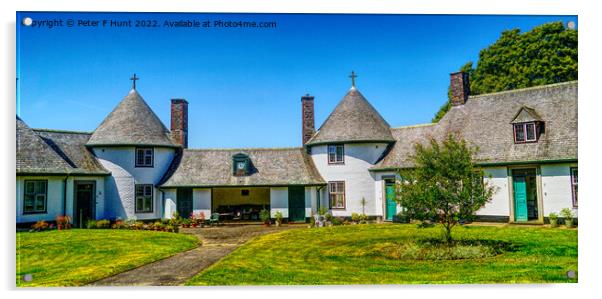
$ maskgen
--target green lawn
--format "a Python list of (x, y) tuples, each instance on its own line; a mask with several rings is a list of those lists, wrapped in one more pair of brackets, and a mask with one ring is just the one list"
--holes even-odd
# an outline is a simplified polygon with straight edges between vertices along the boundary
[(399, 248), (425, 239), (441, 237), (441, 227), (419, 228), (413, 224), (373, 224), (330, 227), (326, 228), (293, 230), (262, 236), (244, 245), (222, 260), (190, 280), (187, 284), (192, 285), (341, 284), (389, 284), (424, 283), (512, 283), (577, 282), (576, 278), (567, 280), (566, 271), (571, 270), (577, 271), (577, 231), (557, 228), (535, 227), (507, 227), (475, 226), (454, 228), (453, 237), (469, 243), (479, 239), (480, 244), (504, 242), (507, 246), (500, 254), (482, 258), (445, 260), (422, 260), (401, 258), (392, 251), (380, 250), (384, 248)]
[[(164, 258), (196, 246), (198, 241), (196, 237), (189, 235), (149, 231), (113, 230), (86, 230), (75, 229), (64, 231), (30, 232), (17, 233), (16, 266), (17, 286), (78, 286)], [(24, 282), (21, 277), (25, 274), (32, 274), (33, 278), (32, 282)]]

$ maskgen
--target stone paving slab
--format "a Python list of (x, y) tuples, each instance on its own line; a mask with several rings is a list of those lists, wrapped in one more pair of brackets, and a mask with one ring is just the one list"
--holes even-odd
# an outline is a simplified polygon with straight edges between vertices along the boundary
[(291, 229), (307, 227), (304, 225), (287, 225), (279, 227), (265, 227), (261, 225), (227, 225), (209, 228), (194, 228), (182, 229), (181, 232), (195, 235), (202, 241), (202, 245), (198, 247), (152, 263), (96, 281), (90, 286), (166, 286), (181, 285), (198, 273), (218, 261), (249, 240), (260, 235)]

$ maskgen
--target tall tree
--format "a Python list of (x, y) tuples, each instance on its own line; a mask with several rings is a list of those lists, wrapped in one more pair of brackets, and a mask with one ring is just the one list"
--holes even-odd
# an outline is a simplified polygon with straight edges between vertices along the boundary
[(398, 184), (396, 199), (411, 219), (423, 220), (434, 220), (443, 226), (445, 234), (445, 241), (452, 243), (452, 228), (461, 220), (470, 220), (474, 219), (476, 211), (490, 201), (495, 191), (494, 187), (483, 181), (484, 174), (482, 169), (476, 166), (473, 161), (473, 157), (479, 149), (469, 147), (464, 140), (459, 140), (451, 134), (440, 144), (434, 139), (430, 139), (430, 143), (427, 147), (420, 144), (415, 144), (415, 153), (411, 158), (415, 164), (415, 168), (401, 171), (402, 182)]
[[(503, 31), (499, 39), (492, 45), (480, 51), (476, 68), (473, 68), (473, 62), (468, 62), (460, 70), (469, 73), (471, 94), (475, 95), (508, 90), (576, 80), (578, 76), (578, 34), (577, 30), (565, 28), (562, 22), (553, 22), (538, 26), (527, 32), (522, 33), (517, 29)], [(437, 122), (443, 117), (450, 107), (448, 100), (436, 114), (432, 121)]]

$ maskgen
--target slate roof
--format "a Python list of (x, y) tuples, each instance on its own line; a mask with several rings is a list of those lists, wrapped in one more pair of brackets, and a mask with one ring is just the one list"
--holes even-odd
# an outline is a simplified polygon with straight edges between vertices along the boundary
[[(578, 135), (577, 124), (577, 100), (578, 82), (574, 81), (476, 96), (470, 96), (465, 104), (453, 107), (437, 124), (396, 128), (391, 129), (396, 141), (385, 157), (372, 167), (372, 170), (413, 167), (408, 157), (414, 153), (412, 145), (418, 142), (427, 142), (430, 136), (440, 140), (449, 133), (454, 133), (480, 149), (476, 157), (477, 162), (484, 165), (491, 164), (505, 164), (548, 161), (577, 160)], [(545, 129), (536, 143), (514, 144), (513, 129), (512, 122), (519, 116), (543, 121)], [(527, 117), (520, 114), (526, 111)]]
[(91, 151), (86, 145), (91, 135), (91, 133), (84, 132), (60, 131), (44, 129), (32, 129), (49, 145), (73, 168), (70, 173), (73, 174), (100, 174), (107, 175), (111, 173), (104, 168)]
[[(309, 156), (303, 148), (277, 148), (273, 149), (183, 149), (172, 164), (172, 166), (160, 184), (163, 187), (175, 187), (246, 186), (274, 186), (297, 185), (325, 185), (326, 183), (318, 172)], [(231, 157), (239, 153), (247, 154), (250, 158), (252, 170), (249, 176), (233, 176), (233, 161)]]
[(32, 129), (23, 121), (18, 116), (16, 119), (16, 171), (17, 175), (54, 174), (89, 174), (106, 175), (110, 173), (102, 167), (85, 145), (90, 135), (90, 133), (66, 132)]
[(376, 110), (356, 88), (352, 87), (335, 108), (319, 129), (317, 133), (307, 142), (308, 146), (328, 143), (355, 142), (391, 142), (395, 141), (391, 133), (389, 125)]
[(169, 131), (136, 90), (132, 89), (128, 94), (104, 120), (93, 133), (87, 144), (89, 146), (101, 146), (130, 145), (180, 147), (171, 140)]

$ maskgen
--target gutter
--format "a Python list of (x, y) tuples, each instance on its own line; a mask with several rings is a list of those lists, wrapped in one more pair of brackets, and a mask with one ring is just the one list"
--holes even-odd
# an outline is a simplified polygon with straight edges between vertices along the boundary
[[(546, 164), (569, 163), (574, 163), (578, 162), (578, 158), (569, 158), (567, 159), (541, 160), (513, 161), (515, 162), (487, 162), (475, 163), (476, 166), (484, 167), (493, 166), (507, 166), (516, 165), (539, 164)], [(372, 168), (368, 171), (397, 171), (403, 169), (412, 169), (416, 167), (384, 167), (382, 168)]]

